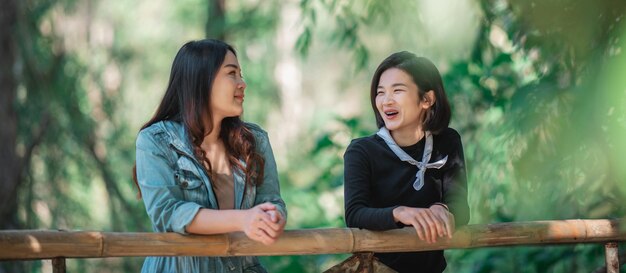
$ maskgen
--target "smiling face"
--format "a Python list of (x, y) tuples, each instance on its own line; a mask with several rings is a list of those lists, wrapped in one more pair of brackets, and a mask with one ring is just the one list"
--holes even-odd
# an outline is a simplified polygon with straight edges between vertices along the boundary
[(243, 112), (244, 91), (247, 85), (243, 80), (241, 73), (241, 69), (237, 58), (233, 52), (227, 51), (224, 61), (218, 72), (216, 74), (210, 95), (210, 107), (213, 115), (214, 121), (221, 121), (223, 118), (240, 116)]
[(384, 122), (386, 128), (391, 131), (413, 131), (421, 129), (425, 111), (430, 107), (429, 103), (419, 97), (418, 87), (409, 74), (402, 70), (397, 68), (389, 68), (382, 73), (379, 82), (376, 93), (375, 102), (377, 110)]

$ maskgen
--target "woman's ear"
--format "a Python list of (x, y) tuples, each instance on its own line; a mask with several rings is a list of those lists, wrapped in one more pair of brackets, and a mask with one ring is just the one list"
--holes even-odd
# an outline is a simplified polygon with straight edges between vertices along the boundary
[(422, 100), (420, 104), (421, 105), (423, 109), (428, 109), (434, 105), (436, 101), (436, 98), (433, 90), (428, 90), (430, 91), (425, 92)]

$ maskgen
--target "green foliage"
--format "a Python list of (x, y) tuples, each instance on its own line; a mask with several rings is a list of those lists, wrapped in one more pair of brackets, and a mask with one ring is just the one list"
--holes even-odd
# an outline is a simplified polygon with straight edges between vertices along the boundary
[[(475, 1), (481, 16), (468, 53), (431, 51), (456, 57), (438, 61), (454, 112), (452, 126), (462, 134), (468, 170), (472, 223), (481, 223), (578, 218), (612, 218), (625, 216), (626, 174), (622, 158), (626, 151), (626, 81), (622, 74), (626, 69), (626, 27), (623, 22), (626, 4), (619, 0), (583, 1), (549, 0), (545, 1)], [(50, 0), (21, 2), (22, 15), (17, 33), (19, 45), (18, 67), (19, 83), (16, 105), (19, 114), (18, 151), (30, 158), (20, 190), (19, 217), (26, 228), (83, 229), (122, 231), (150, 231), (142, 202), (137, 200), (129, 174), (134, 160), (134, 141), (138, 127), (148, 119), (165, 89), (169, 67), (177, 49), (186, 40), (202, 38), (207, 20), (207, 3), (195, 0), (155, 4), (150, 1), (122, 2)], [(302, 126), (295, 142), (287, 143), (284, 164), (279, 166), (282, 193), (290, 212), (288, 228), (343, 227), (343, 153), (351, 139), (373, 134), (375, 126), (364, 90), (356, 98), (347, 89), (367, 90), (366, 73), (373, 73), (373, 60), (393, 49), (421, 50), (417, 45), (438, 45), (431, 39), (418, 40), (420, 33), (434, 33), (426, 23), (437, 18), (415, 12), (427, 6), (427, 1), (374, 1), (301, 0), (299, 4), (300, 28), (292, 51), (300, 53), (303, 77), (315, 82), (319, 78), (308, 71), (321, 63), (326, 67), (342, 66), (340, 83), (332, 91), (316, 90), (312, 92), (345, 92), (333, 98), (363, 102), (358, 114), (340, 115), (332, 109), (315, 110), (313, 123)], [(223, 25), (225, 39), (237, 48), (247, 87), (245, 120), (267, 125), (277, 109), (294, 102), (282, 98), (275, 68), (286, 53), (275, 45), (284, 5), (281, 1), (227, 1)], [(450, 272), (589, 272), (603, 264), (603, 251), (600, 245), (553, 246), (457, 250), (447, 251)], [(348, 256), (338, 255), (262, 257), (270, 272), (321, 272)], [(69, 260), (69, 271), (90, 272), (103, 270), (138, 272), (142, 258), (118, 259)], [(26, 272), (41, 272), (41, 262), (28, 262)], [(454, 37), (447, 37), (445, 45), (454, 43)], [(283, 123), (273, 129), (282, 134)], [(342, 59), (344, 53), (350, 56), (349, 63)]]
[[(452, 126), (458, 129), (463, 137), (469, 170), (469, 195), (472, 213), (472, 223), (483, 223), (555, 219), (588, 218), (617, 218), (626, 213), (623, 203), (626, 180), (623, 169), (613, 167), (624, 163), (618, 156), (624, 154), (626, 95), (623, 90), (624, 78), (618, 76), (626, 63), (621, 52), (626, 26), (620, 23), (626, 10), (626, 4), (615, 1), (590, 2), (568, 1), (529, 2), (525, 1), (480, 1), (484, 17), (469, 57), (452, 62), (443, 77), (454, 111)], [(466, 250), (455, 250), (448, 253), (451, 272), (589, 272), (603, 264), (602, 245), (582, 245), (581, 246)], [(338, 23), (337, 30), (348, 35), (334, 38), (342, 48), (355, 52), (363, 49), (347, 40), (354, 29), (349, 23)], [(335, 146), (325, 136), (320, 146), (333, 151)], [(341, 174), (333, 173), (327, 183), (332, 184)], [(319, 149), (313, 149), (311, 155), (320, 153)], [(380, 10), (369, 10), (375, 15)], [(358, 26), (367, 29), (366, 23)]]
[[(119, 230), (145, 230), (147, 226), (141, 204), (135, 201), (129, 177), (134, 154), (124, 152), (133, 150), (133, 143), (126, 140), (129, 134), (128, 128), (118, 111), (121, 100), (119, 86), (109, 85), (105, 70), (115, 66), (116, 58), (96, 47), (83, 47), (79, 44), (66, 44), (72, 39), (60, 36), (55, 24), (62, 24), (67, 17), (84, 15), (74, 1), (33, 1), (20, 3), (25, 16), (18, 23), (19, 32), (18, 39), (19, 53), (18, 60), (21, 66), (16, 107), (19, 114), (18, 148), (28, 160), (19, 195), (19, 214), (25, 228)], [(126, 259), (110, 267), (123, 271), (138, 271), (138, 264)], [(42, 263), (27, 263), (23, 269), (27, 271), (37, 271)], [(85, 61), (86, 54), (95, 59), (101, 54), (107, 59), (102, 63)], [(69, 270), (81, 270), (85, 264), (69, 261)], [(98, 264), (108, 264), (99, 260)]]
[(362, 27), (381, 21), (385, 23), (390, 15), (389, 5), (383, 1), (338, 1), (334, 0), (324, 1), (300, 0), (300, 6), (303, 17), (302, 21), (303, 29), (297, 40), (296, 49), (302, 56), (307, 57), (309, 49), (312, 45), (314, 35), (318, 20), (318, 12), (323, 12), (325, 16), (330, 17), (334, 19), (329, 36), (326, 40), (340, 48), (348, 48), (352, 53), (355, 61), (354, 66), (356, 70), (365, 69), (369, 64), (369, 51), (361, 36), (366, 35), (362, 33)]
[(274, 80), (274, 70), (269, 68), (276, 67), (278, 57), (281, 53), (272, 46), (276, 32), (276, 26), (279, 20), (280, 11), (278, 2), (273, 0), (253, 3), (243, 2), (239, 3), (229, 2), (232, 6), (227, 6), (225, 32), (227, 42), (233, 45), (238, 52), (239, 60), (242, 66), (242, 72), (247, 85), (244, 118), (247, 121), (264, 124), (267, 119), (271, 109), (279, 107), (281, 102), (278, 93), (278, 89)]

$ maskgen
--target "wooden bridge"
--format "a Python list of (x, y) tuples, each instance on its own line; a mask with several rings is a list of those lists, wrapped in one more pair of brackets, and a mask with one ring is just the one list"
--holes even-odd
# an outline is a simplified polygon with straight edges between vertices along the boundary
[(419, 240), (413, 228), (406, 228), (379, 232), (349, 228), (286, 230), (274, 244), (267, 246), (249, 239), (242, 233), (234, 233), (218, 235), (182, 235), (174, 233), (134, 233), (89, 231), (9, 230), (0, 231), (0, 260), (17, 260), (52, 259), (54, 272), (65, 272), (65, 258), (93, 258), (159, 256), (261, 256), (322, 254), (376, 252), (397, 252), (486, 247), (527, 245), (540, 245), (594, 243), (604, 244), (606, 252), (606, 272), (619, 273), (618, 241), (626, 241), (626, 220), (576, 220), (518, 222), (481, 225), (469, 225), (457, 230), (452, 238), (439, 238), (437, 243), (431, 244)]

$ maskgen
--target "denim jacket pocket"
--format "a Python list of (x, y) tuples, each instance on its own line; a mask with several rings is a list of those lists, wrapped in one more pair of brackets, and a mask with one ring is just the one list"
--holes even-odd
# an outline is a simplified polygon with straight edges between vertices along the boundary
[(186, 157), (183, 156), (178, 159), (177, 164), (178, 168), (175, 172), (176, 180), (178, 185), (182, 191), (184, 199), (188, 201), (192, 201), (204, 206), (208, 198), (206, 186), (199, 172), (198, 168), (193, 161)]
[(244, 257), (244, 262), (245, 264), (243, 269), (243, 273), (267, 273), (267, 270), (261, 265), (256, 257)]

